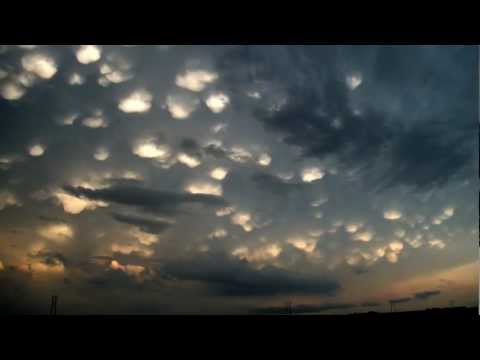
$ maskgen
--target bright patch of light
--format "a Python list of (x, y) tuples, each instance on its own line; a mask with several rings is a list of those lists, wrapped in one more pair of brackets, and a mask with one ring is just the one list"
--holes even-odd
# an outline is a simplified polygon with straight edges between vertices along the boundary
[(205, 70), (187, 70), (184, 74), (179, 74), (176, 78), (176, 85), (183, 88), (196, 92), (200, 92), (204, 90), (208, 84), (212, 83), (218, 79), (218, 75), (216, 73)]
[(229, 105), (230, 101), (229, 97), (225, 94), (221, 93), (214, 93), (216, 94), (211, 94), (206, 100), (206, 102), (205, 102), (207, 106), (213, 113), (218, 114), (224, 111), (227, 106)]
[(56, 199), (58, 204), (62, 206), (64, 211), (69, 214), (77, 215), (86, 210), (94, 210), (99, 207), (105, 207), (109, 206), (105, 202), (92, 200), (81, 198), (76, 197), (61, 191), (58, 191), (53, 194)]
[(223, 194), (223, 190), (221, 184), (215, 184), (207, 182), (194, 182), (186, 187), (185, 190), (186, 191), (192, 194), (202, 194), (218, 196), (222, 196)]
[(393, 220), (391, 221), (397, 220), (402, 218), (402, 213), (397, 210), (395, 210), (391, 209), (393, 210), (388, 210), (384, 212), (384, 218), (387, 220)]
[(349, 233), (355, 233), (359, 230), (360, 226), (357, 224), (348, 224), (345, 226), (345, 230)]
[(316, 167), (309, 167), (311, 168), (306, 168), (302, 170), (302, 174), (301, 174), (303, 182), (310, 183), (319, 180), (323, 178), (325, 174), (320, 168)]
[(265, 153), (263, 154), (261, 154), (258, 160), (258, 164), (262, 166), (269, 166), (271, 163), (272, 159), (270, 155)]
[(168, 161), (172, 155), (172, 151), (168, 145), (160, 144), (156, 144), (154, 139), (146, 139), (139, 142), (134, 146), (133, 151), (134, 154), (142, 158), (155, 159), (160, 162)]
[(120, 101), (119, 106), (120, 110), (126, 113), (143, 113), (147, 112), (151, 109), (153, 97), (151, 93), (145, 90), (139, 90), (134, 92), (125, 98)]
[(300, 250), (305, 252), (310, 253), (314, 251), (316, 247), (316, 240), (310, 239), (296, 238), (292, 238), (294, 239), (288, 239), (287, 242), (292, 245), (296, 248)]
[(211, 238), (225, 238), (228, 234), (228, 232), (224, 229), (217, 229), (208, 236)]
[(103, 111), (97, 111), (90, 117), (86, 117), (88, 118), (83, 119), (82, 124), (83, 126), (88, 127), (93, 129), (104, 128), (108, 127), (108, 124), (103, 115)]
[(199, 166), (201, 164), (201, 160), (200, 160), (197, 158), (185, 153), (181, 153), (177, 155), (177, 158), (179, 162), (191, 168), (195, 168)]
[(353, 236), (353, 240), (355, 241), (370, 242), (373, 238), (374, 234), (372, 232), (368, 231), (365, 231), (357, 233)]
[(246, 212), (236, 212), (231, 218), (231, 222), (236, 225), (242, 226), (245, 232), (250, 232), (253, 230), (253, 226), (252, 217), (250, 213)]
[(270, 244), (263, 247), (257, 249), (251, 250), (247, 247), (240, 247), (236, 249), (232, 252), (232, 255), (240, 259), (249, 261), (250, 262), (263, 262), (271, 260), (277, 258), (282, 252), (282, 248), (277, 244)]
[(72, 228), (67, 224), (60, 223), (56, 224), (50, 224), (39, 228), (37, 232), (40, 236), (49, 240), (59, 243), (63, 243), (73, 238), (74, 232)]
[(101, 54), (102, 52), (100, 47), (96, 45), (82, 45), (77, 49), (76, 54), (77, 60), (82, 64), (88, 64), (96, 62), (101, 59)]
[(216, 180), (223, 181), (225, 178), (228, 174), (228, 170), (224, 168), (220, 167), (217, 167), (210, 172), (210, 177)]
[(69, 76), (68, 80), (68, 84), (72, 86), (77, 86), (82, 85), (85, 83), (85, 79), (81, 74), (77, 73), (73, 73)]
[(35, 145), (29, 148), (29, 154), (34, 157), (39, 157), (43, 155), (45, 153), (46, 147), (38, 144), (39, 145)]
[(110, 156), (110, 155), (109, 151), (105, 148), (98, 148), (94, 154), (94, 158), (99, 161), (103, 161), (107, 160)]
[(145, 267), (137, 265), (123, 265), (117, 261), (113, 260), (110, 265), (110, 269), (122, 271), (129, 275), (133, 277), (137, 277), (141, 275), (141, 274), (145, 272)]
[(397, 253), (401, 252), (404, 248), (404, 244), (402, 242), (398, 241), (394, 241), (389, 244), (389, 246), (390, 250), (396, 253)]
[(8, 82), (4, 84), (3, 84), (1, 88), (1, 94), (4, 99), (11, 101), (13, 101), (21, 99), (24, 95), (26, 91), (22, 86), (14, 82)]
[(454, 216), (455, 212), (455, 208), (451, 207), (444, 209), (444, 212), (443, 212), (445, 216), (449, 218), (453, 216)]
[(363, 78), (361, 74), (359, 73), (351, 73), (353, 74), (348, 75), (346, 79), (347, 86), (348, 86), (350, 90), (354, 90), (359, 87), (362, 83), (363, 82)]
[(21, 204), (14, 194), (8, 191), (3, 191), (1, 192), (0, 193), (0, 211), (8, 207), (13, 206), (21, 206)]
[(180, 96), (176, 95), (168, 95), (166, 102), (166, 107), (173, 119), (183, 120), (189, 118), (196, 109), (199, 103), (198, 99), (194, 99)]
[(23, 57), (21, 61), (23, 67), (26, 71), (30, 72), (43, 79), (49, 79), (53, 77), (57, 72), (57, 65), (54, 59), (48, 56), (40, 54), (28, 54)]

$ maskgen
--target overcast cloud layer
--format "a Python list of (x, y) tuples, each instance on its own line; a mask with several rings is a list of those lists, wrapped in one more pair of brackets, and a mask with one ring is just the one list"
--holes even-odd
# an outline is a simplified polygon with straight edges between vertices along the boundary
[(51, 295), (59, 295), (59, 313), (73, 314), (277, 313), (290, 301), (299, 313), (341, 313), (391, 309), (422, 309), (430, 306), (477, 305), (478, 171), (478, 54), (475, 46), (294, 46), (74, 45), (68, 46), (0, 45), (0, 313), (47, 313)]

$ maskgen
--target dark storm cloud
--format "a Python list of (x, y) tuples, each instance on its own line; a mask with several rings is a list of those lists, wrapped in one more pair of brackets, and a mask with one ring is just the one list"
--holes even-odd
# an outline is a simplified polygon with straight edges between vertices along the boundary
[(333, 295), (340, 290), (340, 286), (336, 281), (323, 279), (312, 276), (304, 275), (288, 271), (272, 266), (268, 266), (259, 270), (255, 269), (247, 262), (226, 257), (222, 255), (209, 255), (196, 258), (190, 261), (180, 262), (173, 262), (165, 265), (163, 271), (177, 279), (203, 282), (208, 284), (210, 290), (213, 294), (223, 296), (266, 296), (290, 294), (302, 294)]
[[(267, 47), (243, 46), (226, 55), (222, 62), (226, 77), (233, 87), (239, 87), (252, 81), (263, 82), (272, 88), (283, 88), (286, 95), (286, 104), (277, 111), (268, 110), (261, 104), (254, 113), (257, 119), (269, 129), (284, 136), (283, 142), (300, 147), (303, 157), (324, 159), (333, 155), (345, 164), (372, 166), (379, 155), (386, 166), (382, 172), (373, 175), (379, 185), (389, 187), (400, 183), (423, 188), (436, 185), (444, 185), (449, 179), (457, 177), (464, 179), (473, 176), (473, 164), (477, 131), (477, 90), (476, 86), (477, 54), (475, 47), (441, 46), (407, 47), (392, 46), (338, 47), (317, 46)], [(353, 93), (346, 86), (346, 76), (351, 69), (363, 72), (364, 84)], [(235, 75), (228, 71), (235, 64)], [(362, 110), (355, 114), (356, 106)], [(238, 68), (245, 69), (243, 74)]]
[(141, 217), (135, 216), (125, 215), (114, 213), (112, 215), (114, 219), (120, 222), (136, 226), (140, 228), (144, 232), (154, 234), (158, 234), (163, 232), (172, 226), (171, 222), (157, 220), (153, 220)]
[(319, 313), (327, 311), (336, 310), (348, 310), (356, 307), (358, 305), (352, 304), (346, 304), (340, 303), (336, 304), (335, 303), (331, 304), (324, 304), (320, 305), (310, 304), (294, 304), (290, 310), (287, 306), (283, 307), (270, 307), (260, 308), (252, 310), (253, 313), (262, 314), (287, 314), (291, 313), (298, 314), (306, 314)]
[(414, 298), (420, 300), (426, 300), (432, 297), (437, 296), (441, 294), (441, 291), (436, 290), (434, 291), (430, 291), (418, 292), (414, 294)]
[(409, 302), (413, 299), (409, 297), (402, 297), (404, 298), (400, 298), (392, 299), (388, 300), (390, 304), (394, 305), (397, 304)]
[[(393, 145), (392, 163), (396, 165), (391, 167), (387, 182), (391, 184), (411, 184), (419, 187), (426, 188), (436, 185), (444, 185), (448, 180), (459, 176), (463, 179), (469, 179), (473, 173), (474, 143), (478, 125), (474, 123), (472, 115), (467, 121), (453, 117), (447, 121), (436, 121), (420, 122), (404, 132)], [(456, 121), (460, 122), (452, 126)]]
[(153, 212), (170, 214), (176, 212), (178, 207), (183, 204), (199, 203), (208, 206), (222, 206), (226, 205), (226, 201), (220, 197), (203, 194), (184, 194), (167, 191), (162, 191), (130, 186), (117, 186), (105, 189), (92, 190), (80, 187), (75, 188), (67, 185), (64, 189), (71, 194), (80, 197), (86, 197), (93, 200), (101, 200), (114, 203), (142, 208), (142, 209)]
[[(257, 116), (268, 128), (279, 132), (285, 136), (283, 140), (289, 144), (299, 146), (304, 157), (317, 157), (322, 158), (328, 155), (335, 155), (345, 161), (354, 161), (360, 159), (371, 158), (379, 153), (382, 148), (391, 137), (391, 131), (386, 123), (386, 119), (380, 114), (371, 111), (361, 116), (355, 116), (349, 108), (346, 95), (346, 85), (341, 80), (331, 80), (326, 86), (327, 99), (322, 100), (320, 96), (313, 92), (307, 92), (303, 89), (292, 89), (290, 95), (288, 104), (278, 112), (270, 112), (258, 111)], [(324, 106), (325, 110), (319, 107)], [(339, 122), (335, 124), (337, 118)]]

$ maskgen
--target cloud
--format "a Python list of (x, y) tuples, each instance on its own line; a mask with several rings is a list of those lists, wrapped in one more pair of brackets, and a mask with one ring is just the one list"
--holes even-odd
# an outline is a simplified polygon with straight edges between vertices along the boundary
[(265, 153), (264, 153), (260, 155), (258, 159), (258, 164), (265, 167), (270, 165), (272, 160), (271, 156), (269, 154)]
[(223, 191), (222, 186), (221, 184), (204, 181), (196, 181), (186, 186), (185, 191), (192, 194), (203, 194), (207, 195), (216, 196), (218, 197), (223, 195)]
[(249, 262), (257, 262), (261, 263), (270, 261), (279, 257), (283, 250), (278, 244), (269, 244), (255, 249), (251, 249), (243, 246), (236, 249), (232, 252), (232, 256), (239, 258), (237, 259), (245, 260)]
[(97, 149), (94, 154), (94, 158), (99, 161), (106, 161), (110, 156), (108, 149), (101, 147)]
[(69, 240), (71, 240), (74, 236), (74, 232), (73, 228), (69, 225), (65, 223), (58, 223), (56, 224), (50, 224), (42, 226), (38, 229), (37, 233), (42, 237), (60, 244), (64, 243)]
[(26, 93), (26, 89), (24, 87), (17, 83), (11, 81), (9, 82), (5, 82), (1, 87), (0, 92), (3, 98), (7, 100), (14, 101), (21, 99), (25, 94)]
[(22, 59), (22, 65), (24, 69), (30, 72), (43, 79), (49, 79), (53, 77), (57, 72), (57, 64), (53, 58), (45, 55), (39, 54), (26, 54)]
[(38, 144), (36, 145), (34, 145), (29, 148), (29, 154), (33, 157), (39, 157), (43, 156), (46, 150), (46, 148), (44, 145)]
[(82, 120), (82, 125), (93, 129), (104, 128), (108, 127), (108, 123), (103, 115), (103, 111), (98, 110), (93, 113), (93, 115)]
[(414, 294), (414, 298), (420, 300), (426, 300), (432, 297), (437, 296), (441, 294), (441, 291), (437, 290), (433, 290), (435, 291), (428, 291), (418, 292)]
[(87, 65), (88, 64), (90, 64), (99, 61), (101, 57), (102, 53), (102, 51), (100, 47), (96, 45), (80, 45), (76, 52), (76, 56), (79, 63)]
[(194, 156), (184, 153), (179, 153), (177, 156), (178, 161), (183, 164), (191, 168), (195, 168), (201, 165), (201, 160)]
[(116, 203), (118, 204), (137, 207), (153, 212), (164, 213), (173, 213), (177, 211), (179, 206), (186, 204), (198, 203), (207, 206), (225, 206), (226, 202), (221, 197), (205, 194), (182, 194), (169, 191), (163, 191), (144, 188), (131, 186), (115, 186), (104, 189), (90, 189), (79, 187), (66, 186), (64, 190), (74, 196), (88, 198), (92, 200), (97, 200)]
[(218, 93), (214, 93), (210, 95), (209, 96), (206, 100), (205, 102), (207, 106), (213, 113), (218, 114), (222, 113), (230, 103), (230, 98), (225, 94), (220, 92)]
[(118, 106), (120, 110), (126, 113), (144, 113), (150, 111), (152, 105), (153, 97), (151, 93), (145, 90), (138, 90), (133, 92), (128, 96), (124, 98), (120, 101)]
[(249, 232), (253, 231), (254, 227), (254, 224), (252, 220), (252, 215), (249, 213), (245, 211), (235, 212), (231, 217), (231, 220), (232, 224), (238, 225), (242, 227), (243, 228), (245, 232)]
[(182, 120), (189, 118), (192, 114), (197, 108), (199, 104), (199, 100), (193, 97), (184, 95), (174, 94), (167, 96), (166, 102), (166, 107), (170, 114), (173, 119)]
[(137, 227), (144, 232), (151, 234), (159, 234), (170, 228), (173, 222), (165, 220), (153, 219), (142, 217), (129, 215), (125, 215), (114, 213), (112, 215), (114, 219), (122, 223), (133, 225)]
[(22, 204), (17, 198), (14, 194), (9, 191), (0, 191), (0, 211), (3, 210), (8, 207), (15, 206), (21, 206)]
[(172, 262), (165, 265), (163, 271), (177, 279), (195, 281), (206, 283), (213, 294), (221, 296), (263, 296), (300, 294), (321, 295), (333, 295), (340, 289), (340, 285), (335, 281), (283, 270), (276, 267), (270, 266), (257, 270), (244, 261), (219, 256), (203, 255), (189, 261)]
[(210, 177), (216, 180), (223, 181), (225, 178), (228, 174), (228, 170), (224, 168), (220, 167), (219, 167), (212, 169), (210, 172)]
[(325, 175), (324, 171), (317, 167), (310, 167), (302, 170), (302, 174), (301, 174), (303, 182), (310, 183), (319, 180), (321, 180)]
[(183, 88), (196, 92), (200, 92), (204, 90), (208, 84), (212, 83), (218, 79), (218, 74), (207, 70), (188, 70), (181, 74), (177, 75), (176, 80), (176, 85)]
[(398, 220), (402, 218), (402, 214), (400, 211), (396, 210), (386, 210), (383, 215), (386, 220)]

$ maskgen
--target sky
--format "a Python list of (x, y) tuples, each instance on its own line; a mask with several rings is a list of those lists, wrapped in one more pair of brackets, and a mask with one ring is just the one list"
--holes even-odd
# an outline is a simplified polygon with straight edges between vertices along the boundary
[(337, 314), (374, 311), (406, 310), (478, 305), (478, 51), (476, 46), (166, 45), (0, 45), (0, 314), (47, 314), (53, 294), (58, 296), (58, 314), (269, 314), (283, 311), (289, 302), (298, 314)]

